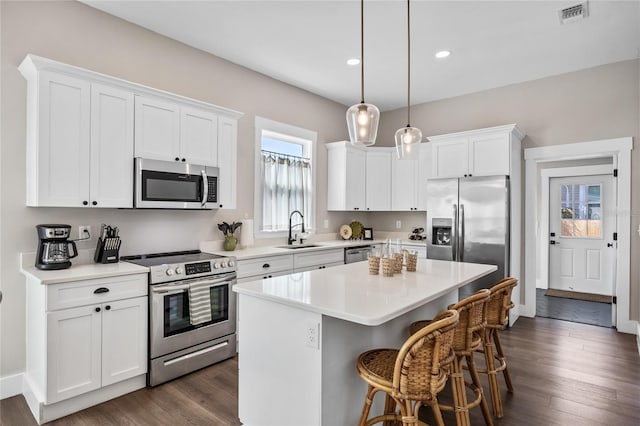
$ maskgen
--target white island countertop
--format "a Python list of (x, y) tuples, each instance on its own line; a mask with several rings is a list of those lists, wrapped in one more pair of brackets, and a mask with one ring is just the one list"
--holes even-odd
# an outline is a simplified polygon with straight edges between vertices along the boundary
[(248, 282), (235, 285), (232, 289), (238, 293), (272, 301), (328, 316), (368, 326), (377, 326), (419, 307), (496, 270), (496, 265), (490, 265), (419, 259), (416, 272), (403, 272), (387, 278), (382, 275), (369, 275), (367, 262), (358, 262), (335, 267), (292, 274), (284, 276)]

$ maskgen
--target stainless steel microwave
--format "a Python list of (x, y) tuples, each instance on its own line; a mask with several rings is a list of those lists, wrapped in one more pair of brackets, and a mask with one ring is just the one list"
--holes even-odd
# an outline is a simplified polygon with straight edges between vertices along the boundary
[(200, 210), (219, 208), (219, 188), (218, 175), (219, 169), (215, 167), (190, 164), (186, 163), (135, 158), (134, 173), (134, 208), (169, 209), (195, 209)]

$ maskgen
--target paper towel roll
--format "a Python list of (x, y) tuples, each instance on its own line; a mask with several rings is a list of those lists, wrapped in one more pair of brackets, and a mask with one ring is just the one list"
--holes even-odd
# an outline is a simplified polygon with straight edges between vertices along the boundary
[(240, 245), (243, 247), (248, 247), (252, 246), (254, 242), (254, 238), (253, 219), (245, 219), (242, 223), (240, 238)]

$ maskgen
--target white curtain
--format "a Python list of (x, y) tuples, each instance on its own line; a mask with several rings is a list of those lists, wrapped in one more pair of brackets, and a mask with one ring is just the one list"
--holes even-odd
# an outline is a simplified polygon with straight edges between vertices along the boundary
[[(301, 211), (305, 217), (305, 229), (310, 229), (309, 221), (311, 210), (311, 164), (309, 160), (284, 156), (266, 152), (261, 152), (261, 166), (263, 186), (263, 204), (262, 231), (288, 231), (288, 219), (291, 212), (295, 210)], [(293, 224), (299, 223), (300, 219), (297, 214), (293, 220)]]

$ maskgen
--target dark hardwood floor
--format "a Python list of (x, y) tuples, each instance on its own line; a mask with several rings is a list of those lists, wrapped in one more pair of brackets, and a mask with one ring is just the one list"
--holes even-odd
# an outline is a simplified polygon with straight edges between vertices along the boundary
[[(637, 351), (635, 336), (618, 333), (614, 329), (543, 318), (520, 318), (512, 328), (501, 333), (516, 392), (509, 394), (503, 389), (504, 417), (494, 423), (501, 426), (598, 425), (640, 426), (640, 358)], [(237, 414), (237, 359), (231, 359), (157, 387), (140, 390), (56, 421), (51, 425), (238, 425)], [(21, 395), (0, 401), (0, 424), (8, 426), (36, 425)], [(471, 413), (472, 425), (483, 425), (484, 421), (479, 409), (473, 409)], [(445, 413), (446, 425), (455, 425), (455, 419), (451, 414)], [(425, 421), (431, 415), (425, 409)], [(358, 412), (362, 410), (359, 406), (352, 408)]]

